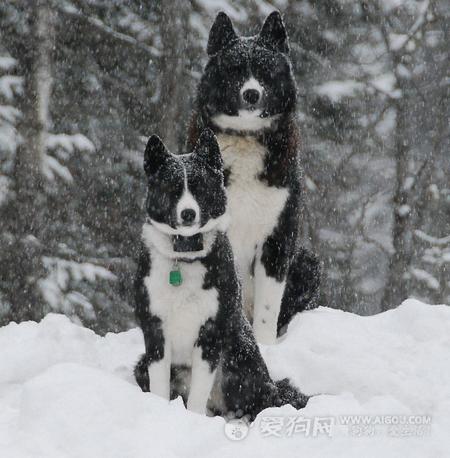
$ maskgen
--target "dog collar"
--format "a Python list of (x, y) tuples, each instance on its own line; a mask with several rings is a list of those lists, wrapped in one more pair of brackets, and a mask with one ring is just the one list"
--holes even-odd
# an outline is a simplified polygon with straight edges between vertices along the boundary
[(198, 233), (191, 236), (187, 236), (177, 235), (172, 236), (172, 243), (174, 252), (181, 253), (202, 251), (204, 247), (203, 240), (203, 233)]
[[(172, 236), (172, 243), (174, 252), (184, 253), (189, 252), (198, 252), (203, 250), (204, 246), (202, 233), (198, 233), (192, 236), (184, 236), (178, 235)], [(169, 283), (174, 286), (179, 286), (183, 283), (183, 279), (179, 264), (179, 261), (188, 262), (190, 263), (196, 260), (197, 258), (192, 259), (188, 258), (184, 258), (181, 256), (180, 258), (176, 258), (169, 274)]]
[[(205, 233), (199, 232), (191, 236), (185, 236), (177, 234), (170, 235), (159, 231), (152, 223), (151, 219), (147, 217), (145, 223), (152, 227), (159, 233), (163, 234), (169, 244), (170, 243), (172, 254), (168, 257), (172, 259), (172, 266), (169, 272), (168, 279), (169, 284), (173, 286), (180, 286), (183, 282), (183, 277), (180, 264), (185, 263), (189, 264), (197, 261), (205, 257), (205, 254), (204, 250), (205, 246), (204, 236), (210, 232)], [(154, 246), (158, 249), (157, 245)]]

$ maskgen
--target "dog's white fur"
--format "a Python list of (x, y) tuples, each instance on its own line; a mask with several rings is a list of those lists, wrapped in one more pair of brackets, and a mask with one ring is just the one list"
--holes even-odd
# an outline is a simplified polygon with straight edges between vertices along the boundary
[[(240, 109), (237, 116), (232, 116), (221, 113), (212, 117), (213, 123), (222, 129), (226, 130), (228, 129), (236, 131), (258, 131), (266, 128), (270, 128), (274, 120), (276, 120), (279, 116), (277, 115), (269, 117), (261, 117), (262, 111), (261, 109), (248, 110), (249, 109)], [(261, 98), (265, 92), (263, 86), (252, 75), (243, 85), (240, 90), (240, 95), (242, 96), (245, 90), (250, 89), (254, 89), (258, 91)]]
[(229, 224), (229, 215), (225, 214), (218, 218), (209, 220), (208, 223), (196, 232), (204, 232), (203, 241), (203, 250), (199, 251), (182, 253), (174, 251), (170, 235), (194, 235), (183, 231), (174, 229), (167, 225), (150, 220), (143, 225), (142, 237), (147, 246), (153, 246), (153, 250), (157, 250), (163, 255), (171, 259), (182, 257), (189, 259), (193, 259), (206, 256), (213, 244), (215, 235), (213, 229), (225, 231)]
[(206, 233), (211, 231), (214, 229), (225, 231), (228, 226), (229, 222), (229, 215), (225, 213), (219, 217), (214, 219), (214, 218), (211, 219), (203, 226), (196, 224), (192, 226), (178, 226), (176, 229), (164, 223), (158, 222), (149, 218), (148, 220), (150, 224), (163, 234), (170, 235), (174, 235), (191, 236), (200, 233)]
[[(232, 172), (227, 190), (228, 204), (228, 210), (231, 220), (228, 233), (235, 257), (239, 274), (242, 280), (244, 301), (244, 310), (250, 319), (253, 315), (255, 336), (258, 342), (270, 344), (276, 342), (277, 328), (277, 322), (284, 284), (266, 276), (264, 268), (260, 263), (261, 248), (264, 241), (276, 226), (289, 194), (287, 189), (273, 187), (269, 187), (258, 179), (258, 175), (262, 172), (266, 152), (265, 147), (251, 137), (246, 137), (223, 134), (218, 134), (218, 139), (224, 161), (225, 167), (232, 167)], [(255, 254), (257, 255), (255, 266), (255, 277), (251, 278), (250, 271)]]
[(255, 263), (254, 282), (255, 286), (254, 297), (254, 301), (255, 305), (253, 319), (253, 328), (258, 341), (262, 343), (270, 344), (275, 342), (278, 318), (280, 311), (282, 299), (285, 287), (285, 281), (279, 282), (275, 279), (266, 275), (265, 269), (260, 260), (260, 254), (259, 252)]
[[(160, 242), (166, 238), (166, 245), (170, 244), (169, 237), (165, 234), (155, 237), (158, 232), (152, 225), (146, 224), (143, 230), (143, 239), (150, 249), (151, 268), (149, 276), (143, 279), (150, 299), (150, 308), (153, 314), (161, 317), (165, 342), (164, 357), (159, 361), (149, 366), (150, 386), (150, 391), (168, 399), (170, 394), (170, 366), (179, 364), (192, 367), (190, 392), (188, 398), (188, 408), (194, 411), (205, 414), (206, 410), (206, 405), (216, 372), (210, 370), (208, 364), (202, 360), (200, 350), (194, 346), (201, 327), (208, 319), (216, 316), (218, 308), (218, 301), (217, 290), (213, 288), (205, 290), (203, 285), (206, 268), (198, 261), (180, 267), (183, 278), (182, 285), (175, 287), (169, 284), (169, 275), (173, 267), (173, 260), (164, 253), (167, 248), (161, 249)], [(208, 244), (212, 244), (214, 240), (209, 240)], [(211, 234), (206, 234), (207, 239)]]
[(201, 358), (201, 354), (202, 350), (196, 346), (192, 354), (192, 371), (189, 396), (187, 404), (187, 408), (192, 411), (202, 414), (206, 414), (206, 408), (208, 400), (210, 396), (217, 370), (211, 371), (208, 362)]
[[(170, 363), (170, 358), (164, 358), (150, 365), (148, 369), (149, 373), (150, 384), (150, 388), (151, 392), (159, 396), (168, 400), (170, 399), (170, 374), (171, 370)], [(164, 350), (165, 354), (170, 354), (170, 348), (166, 343)]]
[(261, 97), (264, 91), (264, 90), (261, 84), (252, 76), (244, 83), (240, 91), (241, 97), (246, 90), (250, 89), (254, 89), (258, 91)]
[(200, 219), (200, 210), (197, 202), (191, 193), (188, 188), (186, 167), (183, 167), (184, 177), (184, 190), (182, 195), (180, 199), (177, 204), (177, 221), (180, 226), (183, 224), (181, 214), (183, 210), (187, 209), (191, 209), (195, 211), (195, 219), (193, 222), (193, 226), (198, 226)]
[(212, 121), (219, 127), (224, 130), (228, 129), (236, 131), (258, 131), (270, 127), (277, 116), (267, 117), (261, 117), (262, 110), (258, 109), (252, 111), (250, 110), (242, 109), (238, 111), (238, 116), (233, 116), (222, 114), (216, 115), (212, 117)]

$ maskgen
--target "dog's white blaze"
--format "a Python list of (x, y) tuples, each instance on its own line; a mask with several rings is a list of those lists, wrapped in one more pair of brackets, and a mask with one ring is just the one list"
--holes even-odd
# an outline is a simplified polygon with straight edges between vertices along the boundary
[(251, 266), (258, 250), (276, 226), (289, 194), (287, 189), (268, 186), (259, 180), (258, 176), (263, 168), (266, 151), (264, 147), (252, 137), (247, 137), (219, 134), (218, 139), (225, 165), (232, 169), (227, 193), (228, 199), (228, 205), (231, 221), (228, 233), (237, 264), (239, 274), (242, 280), (245, 311), (250, 320), (253, 316), (253, 304), (255, 284), (250, 274)]
[(173, 261), (160, 253), (152, 247), (151, 252), (151, 266), (150, 275), (143, 280), (149, 295), (151, 312), (159, 317), (163, 321), (164, 337), (170, 343), (172, 364), (180, 364), (191, 365), (192, 351), (202, 325), (210, 318), (215, 317), (218, 309), (217, 289), (213, 288), (207, 290), (203, 289), (204, 277), (207, 269), (198, 261), (187, 264), (180, 263), (179, 267), (183, 278), (181, 286), (173, 286), (169, 284), (169, 274), (173, 267)]
[(206, 413), (207, 402), (210, 396), (214, 381), (216, 370), (211, 371), (208, 362), (202, 359), (202, 351), (200, 347), (195, 347), (192, 353), (192, 357), (191, 382), (187, 405), (187, 408), (192, 411), (202, 414)]
[(166, 341), (164, 356), (164, 358), (159, 361), (155, 362), (150, 365), (148, 369), (149, 373), (150, 385), (150, 390), (151, 392), (168, 400), (170, 399), (170, 368), (171, 362), (170, 353), (170, 349)]
[(260, 95), (261, 96), (264, 90), (260, 83), (252, 76), (252, 77), (247, 80), (242, 87), (240, 91), (241, 97), (245, 90), (252, 89), (254, 89), (258, 91)]
[(191, 228), (195, 228), (198, 232), (198, 226), (200, 219), (200, 209), (198, 204), (194, 197), (191, 193), (188, 187), (187, 173), (185, 167), (183, 167), (184, 177), (184, 190), (182, 195), (180, 199), (177, 204), (177, 221), (180, 226), (183, 222), (181, 216), (181, 212), (186, 209), (191, 209), (195, 211), (196, 215), (195, 219)]
[(285, 281), (279, 282), (275, 279), (267, 276), (264, 266), (260, 262), (261, 253), (259, 251), (255, 267), (255, 274), (254, 281), (255, 285), (253, 325), (255, 336), (258, 342), (265, 344), (273, 344), (276, 342), (278, 317), (279, 316), (281, 303), (285, 287)]
[(222, 114), (216, 115), (211, 118), (214, 124), (223, 129), (229, 129), (237, 131), (255, 131), (270, 127), (272, 123), (278, 116), (266, 117), (264, 118), (260, 117), (262, 111), (258, 109), (256, 110), (238, 110), (238, 116), (233, 116)]

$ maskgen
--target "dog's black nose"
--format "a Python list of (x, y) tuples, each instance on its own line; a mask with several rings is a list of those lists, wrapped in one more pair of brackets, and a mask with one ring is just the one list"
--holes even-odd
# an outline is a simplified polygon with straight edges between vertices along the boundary
[(259, 101), (260, 97), (260, 93), (258, 90), (254, 89), (247, 89), (242, 93), (242, 97), (244, 101), (252, 105), (256, 104)]
[(181, 211), (181, 217), (183, 224), (187, 225), (191, 225), (194, 221), (196, 217), (196, 213), (195, 210), (191, 209), (185, 209)]

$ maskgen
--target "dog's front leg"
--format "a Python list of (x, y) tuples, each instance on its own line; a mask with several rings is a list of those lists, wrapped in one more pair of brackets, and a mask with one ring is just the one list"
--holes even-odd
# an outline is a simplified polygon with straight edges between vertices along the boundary
[(206, 414), (206, 406), (213, 386), (217, 365), (203, 358), (203, 352), (201, 347), (196, 346), (193, 351), (192, 356), (192, 368), (190, 390), (187, 405), (189, 410), (202, 414)]
[(151, 362), (148, 369), (149, 373), (150, 385), (150, 390), (151, 392), (168, 400), (170, 399), (170, 371), (171, 367), (170, 346), (166, 341), (164, 344), (164, 351), (161, 359)]
[[(277, 324), (286, 283), (286, 273), (285, 260), (273, 252), (270, 257), (258, 250), (255, 263), (254, 276), (254, 305), (253, 326), (254, 332), (257, 342), (265, 344), (275, 344), (277, 336)], [(270, 262), (270, 268), (266, 267)], [(275, 276), (274, 271), (277, 273)]]

